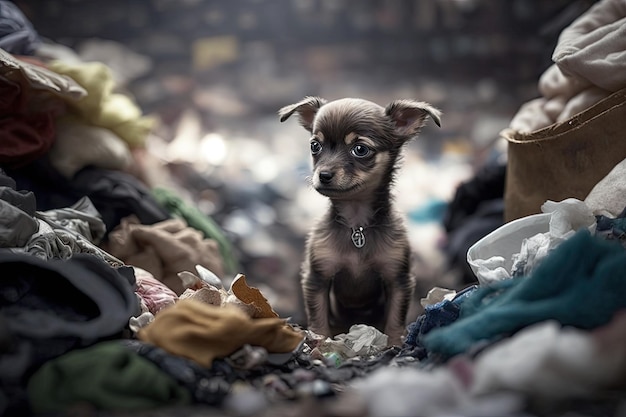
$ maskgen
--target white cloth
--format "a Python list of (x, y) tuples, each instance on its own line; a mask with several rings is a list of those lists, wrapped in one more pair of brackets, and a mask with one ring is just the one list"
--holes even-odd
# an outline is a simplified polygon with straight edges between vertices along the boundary
[(553, 398), (562, 398), (591, 396), (596, 392), (623, 383), (621, 379), (626, 367), (626, 313), (621, 312), (609, 324), (591, 332), (570, 328), (564, 328), (556, 321), (547, 321), (528, 327), (487, 349), (476, 358), (473, 369), (473, 378), (469, 391), (473, 395), (480, 395), (502, 390), (510, 390), (527, 394), (534, 397)]
[(398, 367), (385, 367), (373, 372), (362, 379), (352, 380), (350, 389), (366, 402), (369, 417), (405, 417), (420, 416), (424, 417), (447, 416), (474, 416), (491, 417), (513, 415), (520, 411), (523, 406), (523, 398), (518, 393), (491, 393), (481, 396), (471, 396), (465, 387), (460, 378), (451, 367), (440, 367), (430, 371), (421, 369)]
[(552, 57), (554, 63), (541, 76), (538, 82), (538, 88), (541, 96), (522, 105), (511, 121), (509, 127), (521, 133), (529, 133), (556, 123), (565, 121), (592, 106), (609, 95), (626, 87), (626, 0), (602, 0), (593, 6), (561, 32)]
[(626, 178), (626, 160), (623, 160), (612, 169), (602, 180), (597, 183), (584, 200), (588, 207), (596, 215), (603, 215), (612, 218), (616, 218), (626, 207), (626, 181), (623, 180)]
[(591, 84), (611, 92), (618, 91), (626, 86), (626, 0), (603, 0), (593, 5), (590, 9), (562, 31), (555, 49), (552, 58), (564, 74), (586, 80)]

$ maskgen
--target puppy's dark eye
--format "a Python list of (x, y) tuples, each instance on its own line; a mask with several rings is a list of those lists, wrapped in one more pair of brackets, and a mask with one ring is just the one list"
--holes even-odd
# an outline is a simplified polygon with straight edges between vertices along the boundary
[(360, 144), (356, 144), (351, 150), (352, 155), (356, 157), (361, 158), (365, 157), (369, 155), (371, 151), (367, 146)]
[(312, 140), (310, 143), (311, 154), (316, 155), (320, 153), (322, 149), (322, 145), (316, 140)]

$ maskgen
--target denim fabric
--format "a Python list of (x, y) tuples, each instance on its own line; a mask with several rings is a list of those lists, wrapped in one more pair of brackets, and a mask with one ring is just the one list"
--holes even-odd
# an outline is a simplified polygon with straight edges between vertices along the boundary
[(420, 360), (426, 358), (427, 352), (422, 343), (423, 337), (432, 330), (449, 325), (459, 318), (461, 305), (467, 298), (477, 287), (475, 284), (464, 289), (455, 295), (454, 300), (445, 300), (425, 307), (424, 314), (420, 315), (415, 322), (411, 323), (408, 327), (408, 333), (404, 343), (401, 355), (408, 355), (413, 356)]

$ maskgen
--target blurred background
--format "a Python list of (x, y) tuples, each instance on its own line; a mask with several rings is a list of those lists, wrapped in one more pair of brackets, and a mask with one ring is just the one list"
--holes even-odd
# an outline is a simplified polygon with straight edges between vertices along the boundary
[(383, 105), (396, 98), (413, 98), (429, 102), (443, 111), (442, 128), (428, 124), (419, 138), (408, 146), (396, 186), (398, 206), (406, 215), (416, 259), (415, 267), (419, 282), (416, 300), (434, 286), (457, 287), (466, 284), (462, 272), (452, 267), (446, 248), (450, 233), (442, 222), (457, 188), (486, 166), (506, 164), (506, 145), (497, 137), (523, 103), (537, 96), (537, 78), (551, 63), (551, 55), (561, 30), (594, 2), (581, 0), (237, 0), (228, 2), (204, 0), (18, 0), (14, 1), (57, 57), (75, 54), (85, 61), (101, 61), (112, 69), (119, 90), (131, 96), (144, 113), (157, 121), (143, 151), (136, 153), (136, 173), (151, 186), (172, 186), (222, 227), (235, 248), (241, 273), (245, 273), (250, 284), (261, 289), (280, 315), (303, 320), (298, 278), (305, 236), (314, 219), (325, 209), (326, 201), (307, 186), (305, 179), (309, 172), (308, 135), (294, 119), (280, 124), (276, 110), (307, 95), (317, 95), (330, 100), (348, 96), (368, 99)]

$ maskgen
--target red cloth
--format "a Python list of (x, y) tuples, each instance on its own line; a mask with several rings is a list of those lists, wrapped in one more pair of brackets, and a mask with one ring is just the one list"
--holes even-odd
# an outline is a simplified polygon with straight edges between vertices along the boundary
[(17, 167), (25, 165), (39, 158), (48, 152), (54, 143), (55, 135), (55, 120), (52, 114), (48, 113), (40, 113), (25, 116), (15, 115), (0, 120), (0, 163), (13, 167)]
[(64, 110), (64, 106), (58, 99), (54, 99), (50, 94), (43, 92), (34, 95), (28, 85), (21, 84), (0, 76), (0, 164), (16, 168), (25, 165), (39, 158), (48, 152), (54, 143), (56, 130), (55, 117)]

